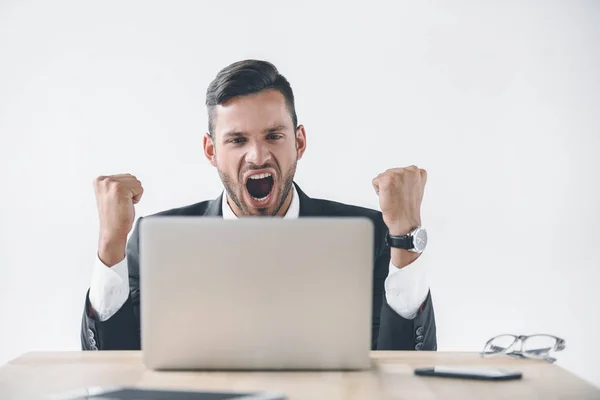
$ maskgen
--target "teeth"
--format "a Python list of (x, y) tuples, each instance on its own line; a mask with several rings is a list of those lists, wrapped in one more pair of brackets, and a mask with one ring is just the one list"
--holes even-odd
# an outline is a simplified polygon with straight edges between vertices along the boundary
[(254, 200), (255, 200), (259, 202), (265, 201), (267, 199), (268, 195), (264, 197), (259, 199), (260, 198), (257, 198), (253, 196), (252, 196)]
[(262, 173), (264, 174), (259, 174), (250, 176), (249, 179), (263, 179), (271, 176), (271, 174), (269, 173)]

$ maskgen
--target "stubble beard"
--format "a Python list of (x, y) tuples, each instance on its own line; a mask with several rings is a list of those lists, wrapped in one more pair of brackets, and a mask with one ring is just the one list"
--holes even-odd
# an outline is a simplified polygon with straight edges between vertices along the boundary
[[(249, 208), (241, 201), (242, 191), (247, 190), (243, 182), (238, 184), (224, 171), (217, 167), (218, 174), (224, 186), (228, 196), (233, 201), (244, 216), (250, 216), (254, 215), (265, 216), (276, 216), (283, 206), (292, 188), (297, 164), (297, 160), (296, 160), (283, 177), (283, 181), (280, 190), (280, 198), (279, 203), (272, 213), (269, 214), (269, 210), (265, 208), (257, 209), (258, 214), (249, 214)], [(236, 193), (235, 187), (238, 189)]]

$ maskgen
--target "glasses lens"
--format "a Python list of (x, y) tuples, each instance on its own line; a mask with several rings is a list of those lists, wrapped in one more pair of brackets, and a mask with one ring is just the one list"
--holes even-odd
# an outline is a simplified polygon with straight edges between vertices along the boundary
[(523, 346), (523, 352), (526, 356), (533, 357), (546, 357), (554, 348), (556, 344), (556, 338), (551, 336), (541, 335), (534, 335), (529, 337), (524, 341)]
[(484, 354), (493, 354), (506, 352), (514, 343), (516, 338), (512, 335), (501, 335), (494, 338), (489, 342), (484, 350)]

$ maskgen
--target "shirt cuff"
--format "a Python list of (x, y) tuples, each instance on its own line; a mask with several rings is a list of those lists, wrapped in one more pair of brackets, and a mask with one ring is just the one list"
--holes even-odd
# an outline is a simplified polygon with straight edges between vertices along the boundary
[(426, 266), (422, 259), (424, 254), (422, 254), (414, 262), (403, 268), (397, 268), (391, 261), (389, 265), (389, 274), (385, 281), (385, 285), (386, 299), (391, 308), (402, 317), (406, 319), (413, 319), (418, 313), (420, 307), (427, 297), (429, 290), (426, 273)]
[(128, 266), (126, 257), (120, 262), (112, 267), (106, 266), (97, 256), (92, 275), (89, 296), (90, 304), (97, 318), (101, 321), (106, 321), (115, 314), (121, 308), (128, 298), (129, 294)]

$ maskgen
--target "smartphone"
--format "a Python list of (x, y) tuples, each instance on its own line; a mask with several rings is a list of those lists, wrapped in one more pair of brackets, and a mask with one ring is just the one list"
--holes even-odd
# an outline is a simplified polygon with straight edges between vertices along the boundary
[(522, 373), (517, 371), (500, 368), (473, 366), (436, 366), (432, 367), (415, 369), (414, 374), (421, 376), (431, 376), (453, 378), (485, 380), (491, 380), (495, 381), (502, 380), (507, 380), (522, 379)]

